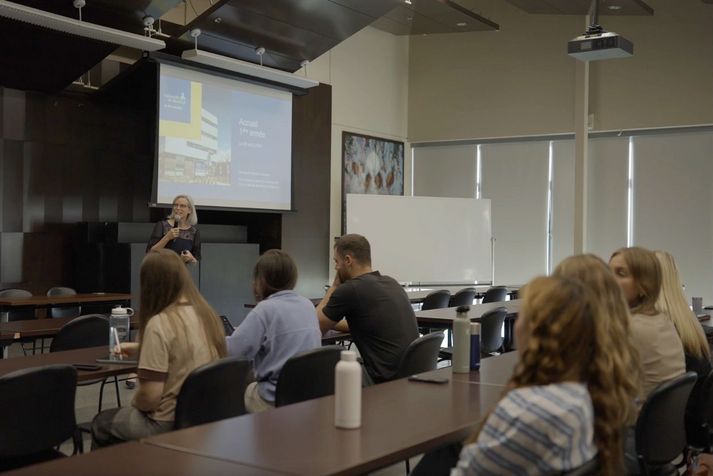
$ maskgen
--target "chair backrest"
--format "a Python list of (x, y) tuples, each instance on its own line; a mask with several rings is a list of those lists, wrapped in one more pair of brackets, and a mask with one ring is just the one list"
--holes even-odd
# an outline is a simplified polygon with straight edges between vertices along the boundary
[(703, 427), (708, 433), (713, 435), (713, 405), (707, 403), (709, 402), (713, 402), (713, 371), (711, 371), (704, 381), (701, 388), (700, 395), (701, 401), (706, 403), (701, 406), (702, 413), (701, 418)]
[(448, 307), (456, 307), (466, 305), (472, 305), (474, 301), (475, 297), (477, 293), (476, 289), (472, 287), (460, 289), (455, 295), (451, 296)]
[(393, 380), (436, 369), (441, 344), (444, 338), (443, 332), (433, 332), (425, 335), (413, 341), (406, 349), (401, 359), (398, 369), (394, 375), (390, 380)]
[[(34, 309), (15, 309), (13, 310), (7, 311), (7, 321), (12, 322), (10, 321), (28, 320), (35, 319), (35, 313)], [(6, 289), (0, 290), (0, 298), (27, 298), (32, 297), (32, 294), (28, 291), (22, 289), (12, 288), (8, 288)]]
[(425, 310), (445, 308), (448, 307), (449, 302), (450, 298), (450, 292), (447, 290), (438, 290), (430, 293), (424, 298), (422, 305), (421, 310)]
[(174, 428), (180, 429), (238, 416), (245, 414), (244, 396), (248, 381), (251, 365), (249, 361), (228, 357), (206, 364), (193, 370), (185, 380), (178, 395), (176, 406)]
[(482, 300), (482, 303), (498, 302), (505, 301), (507, 297), (508, 292), (506, 287), (502, 286), (495, 286), (497, 287), (492, 287), (487, 290)]
[(481, 343), (480, 345), (482, 353), (490, 353), (498, 351), (502, 347), (503, 343), (502, 329), (504, 321), (507, 315), (507, 308), (503, 307), (498, 307), (483, 314), (480, 319), (481, 325)]
[(600, 463), (599, 458), (595, 456), (594, 458), (576, 468), (574, 468), (571, 470), (563, 473), (563, 476), (596, 476), (601, 474), (600, 467)]
[(335, 345), (329, 345), (297, 354), (286, 361), (280, 372), (276, 389), (276, 395), (275, 406), (281, 406), (330, 395), (334, 393), (335, 366), (340, 360), (343, 347)]
[(687, 443), (684, 422), (684, 413), (689, 396), (697, 377), (695, 372), (689, 372), (658, 386), (649, 394), (640, 411), (635, 428), (636, 454), (641, 466), (654, 466), (668, 463), (682, 453)]
[[(54, 307), (50, 308), (50, 317), (54, 318), (65, 317), (77, 317), (81, 315), (81, 306), (74, 306), (72, 307)], [(46, 294), (48, 296), (69, 296), (78, 294), (74, 289), (67, 287), (53, 287), (48, 290)]]
[(51, 449), (72, 437), (76, 428), (75, 411), (75, 398), (77, 378), (76, 370), (71, 365), (49, 365), (17, 371), (0, 377), (0, 408), (4, 409), (0, 424), (0, 459), (30, 455)]
[(105, 345), (108, 350), (110, 328), (108, 319), (104, 316), (100, 314), (91, 314), (76, 318), (64, 325), (56, 334), (50, 346), (50, 352), (54, 352), (100, 346)]

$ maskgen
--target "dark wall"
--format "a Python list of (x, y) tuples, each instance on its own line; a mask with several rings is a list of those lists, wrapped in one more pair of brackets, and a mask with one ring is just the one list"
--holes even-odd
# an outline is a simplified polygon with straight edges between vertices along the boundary
[[(51, 95), (0, 88), (0, 287), (21, 287), (38, 294), (55, 285), (73, 285), (74, 269), (73, 250), (76, 222), (153, 222), (166, 215), (166, 210), (148, 209), (154, 165), (155, 103), (146, 100), (147, 93), (132, 102), (131, 95), (119, 102), (82, 96)], [(307, 272), (319, 272), (324, 262), (324, 271), (316, 279), (326, 281), (328, 262), (331, 87), (321, 86), (295, 100), (294, 142), (295, 200), (297, 211), (284, 220), (281, 214), (200, 211), (200, 223), (243, 225), (248, 226), (248, 241), (260, 244), (260, 250), (283, 246), (283, 235), (298, 263), (311, 263)], [(156, 80), (143, 80), (142, 88), (156, 88)], [(317, 171), (314, 175), (302, 173), (307, 170)]]

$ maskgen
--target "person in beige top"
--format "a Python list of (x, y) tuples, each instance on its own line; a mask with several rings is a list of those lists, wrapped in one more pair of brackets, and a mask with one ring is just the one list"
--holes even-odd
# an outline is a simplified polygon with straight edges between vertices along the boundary
[(682, 343), (671, 320), (657, 309), (656, 304), (660, 292), (662, 279), (660, 264), (654, 253), (644, 248), (632, 247), (617, 250), (611, 257), (609, 265), (623, 292), (632, 314), (631, 325), (632, 340), (640, 355), (643, 373), (643, 399), (657, 386), (685, 373), (685, 357)]
[(138, 372), (139, 384), (130, 406), (104, 411), (95, 417), (92, 427), (93, 448), (129, 441), (172, 430), (177, 398), (184, 380), (196, 368), (225, 356), (226, 348), (223, 328), (217, 315), (195, 287), (180, 257), (169, 249), (149, 252), (143, 261), (140, 273), (141, 291), (139, 343), (122, 343), (121, 352), (127, 356), (138, 356)]

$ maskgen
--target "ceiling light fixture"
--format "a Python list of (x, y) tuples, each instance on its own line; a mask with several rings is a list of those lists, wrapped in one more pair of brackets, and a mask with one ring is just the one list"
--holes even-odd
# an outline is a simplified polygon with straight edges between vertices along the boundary
[(77, 36), (147, 51), (155, 51), (167, 47), (163, 41), (83, 21), (74, 19), (18, 4), (4, 0), (0, 0), (0, 17), (3, 17), (41, 27)]
[[(182, 52), (182, 59), (191, 61), (238, 73), (253, 77), (300, 88), (306, 89), (318, 86), (319, 82), (311, 79), (268, 67), (200, 50), (197, 47), (197, 41), (200, 31), (191, 30), (190, 35), (194, 38), (196, 47)], [(259, 47), (256, 52), (262, 63), (262, 57), (265, 52), (265, 48)], [(304, 60), (300, 65), (306, 66)]]
[(608, 8), (609, 10), (614, 11), (618, 11), (622, 10), (622, 6), (620, 5), (609, 5)]

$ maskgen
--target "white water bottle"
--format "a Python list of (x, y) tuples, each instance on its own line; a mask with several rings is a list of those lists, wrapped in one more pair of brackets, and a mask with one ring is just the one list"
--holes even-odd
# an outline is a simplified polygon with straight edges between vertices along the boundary
[(456, 309), (456, 317), (453, 322), (453, 346), (452, 369), (452, 373), (466, 373), (470, 372), (470, 321), (468, 318), (469, 306), (461, 306)]
[(110, 326), (109, 347), (110, 355), (113, 356), (112, 352), (117, 343), (117, 338), (119, 343), (128, 341), (130, 337), (130, 319), (134, 312), (132, 308), (124, 308), (120, 306), (112, 309), (109, 321)]
[(356, 353), (353, 351), (341, 351), (341, 359), (335, 367), (335, 426), (339, 428), (350, 429), (360, 428), (361, 422), (362, 369), (356, 358)]

